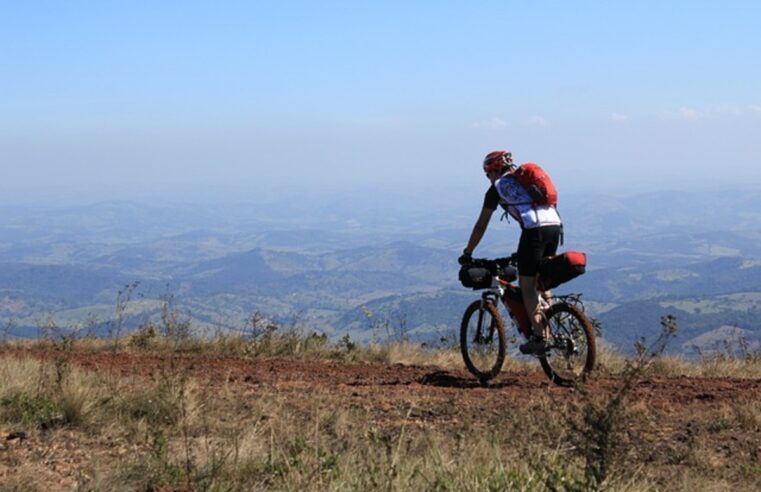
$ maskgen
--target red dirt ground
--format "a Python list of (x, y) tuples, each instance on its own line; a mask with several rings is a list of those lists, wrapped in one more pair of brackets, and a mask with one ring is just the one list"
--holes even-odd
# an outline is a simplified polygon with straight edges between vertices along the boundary
[[(550, 391), (554, 398), (562, 399), (572, 394), (572, 389), (557, 387), (550, 383), (538, 366), (536, 371), (524, 373), (503, 372), (485, 389), (465, 370), (447, 370), (430, 366), (413, 366), (339, 362), (319, 360), (270, 359), (249, 359), (195, 355), (184, 355), (170, 359), (173, 363), (210, 384), (236, 383), (254, 388), (258, 386), (285, 389), (303, 387), (328, 393), (372, 394), (375, 398), (402, 399), (411, 394), (436, 398), (455, 397), (464, 404), (471, 400), (483, 403), (483, 399), (514, 400), (526, 398), (538, 391)], [(634, 390), (633, 398), (655, 406), (686, 406), (725, 403), (739, 398), (753, 400), (761, 399), (761, 379), (664, 377), (653, 377), (640, 382)], [(167, 357), (135, 353), (74, 353), (68, 354), (73, 363), (86, 369), (115, 371), (123, 375), (157, 376), (168, 368)], [(608, 392), (621, 384), (620, 378), (604, 377), (593, 377), (586, 386), (593, 392)], [(41, 358), (52, 358), (61, 354), (55, 352), (23, 351), (28, 354)]]
[[(368, 422), (390, 432), (406, 424), (408, 429), (434, 428), (457, 437), (463, 429), (487, 431), (510, 421), (521, 405), (530, 405), (521, 415), (530, 415), (533, 397), (551, 404), (574, 401), (578, 396), (575, 389), (558, 387), (550, 383), (537, 364), (521, 372), (504, 372), (487, 387), (482, 387), (465, 369), (453, 370), (430, 366), (413, 366), (319, 360), (255, 359), (199, 355), (163, 356), (140, 353), (80, 352), (65, 352), (68, 361), (86, 370), (104, 371), (139, 382), (141, 378), (159, 379), (166, 374), (190, 375), (214, 392), (216, 388), (228, 387), (245, 400), (274, 395), (285, 400), (292, 411), (309, 412), (317, 400), (328, 409), (361, 408), (368, 412)], [(643, 420), (626, 435), (630, 457), (657, 470), (665, 484), (675, 472), (674, 456), (688, 456), (697, 428), (711, 443), (710, 460), (729, 479), (734, 480), (746, 465), (755, 467), (761, 455), (758, 430), (712, 428), (706, 422), (736, 402), (761, 401), (761, 379), (662, 377), (652, 377), (639, 382), (627, 401), (652, 409), (658, 421)], [(96, 456), (134, 454), (137, 448), (100, 441), (95, 437), (67, 431), (55, 438), (33, 437), (14, 445), (9, 433), (5, 446), (0, 441), (0, 481), (14, 479), (18, 463), (26, 463), (45, 480), (70, 490)], [(591, 378), (586, 387), (593, 395), (606, 395), (623, 383), (621, 378), (598, 375)], [(0, 356), (34, 357), (46, 360), (59, 360), (63, 352), (0, 348)], [(42, 462), (34, 457), (41, 453), (48, 457)], [(0, 429), (5, 434), (16, 429)]]

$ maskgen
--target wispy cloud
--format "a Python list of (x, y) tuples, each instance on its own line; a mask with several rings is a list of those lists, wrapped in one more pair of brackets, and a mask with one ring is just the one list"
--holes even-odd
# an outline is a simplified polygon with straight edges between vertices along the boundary
[(532, 126), (543, 127), (548, 125), (547, 121), (544, 117), (536, 115), (535, 116), (531, 116), (526, 122), (526, 126)]
[(703, 116), (702, 112), (696, 109), (692, 108), (683, 107), (678, 110), (678, 115), (683, 118), (689, 120), (696, 120)]
[(503, 119), (498, 117), (493, 117), (483, 121), (476, 122), (471, 125), (472, 128), (478, 129), (497, 130), (506, 128), (510, 125)]
[(686, 107), (682, 107), (676, 110), (668, 110), (661, 112), (660, 117), (667, 119), (678, 119), (692, 121), (707, 118), (732, 117), (741, 117), (750, 114), (761, 114), (761, 104), (748, 104), (744, 105), (730, 104), (720, 104), (720, 105), (698, 108)]
[(735, 105), (724, 104), (719, 106), (715, 109), (717, 113), (726, 115), (737, 116), (741, 115), (746, 111), (742, 107)]
[(624, 122), (629, 120), (629, 116), (625, 114), (617, 113), (616, 114), (615, 112), (610, 115), (610, 119), (615, 122)]
[(662, 115), (664, 118), (671, 119), (680, 119), (693, 121), (699, 119), (706, 114), (694, 108), (682, 107), (677, 110), (668, 110), (663, 112)]

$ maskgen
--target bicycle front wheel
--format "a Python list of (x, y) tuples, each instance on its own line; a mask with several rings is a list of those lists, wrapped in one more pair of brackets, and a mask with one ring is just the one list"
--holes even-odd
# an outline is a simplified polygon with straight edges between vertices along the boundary
[(596, 344), (594, 330), (588, 317), (576, 307), (564, 302), (560, 302), (550, 306), (545, 313), (551, 334), (549, 350), (545, 356), (540, 358), (541, 365), (547, 376), (555, 383), (562, 386), (569, 386), (582, 379), (593, 370), (596, 356)]
[(460, 345), (463, 358), (467, 368), (474, 375), (483, 383), (497, 376), (502, 367), (506, 352), (506, 340), (503, 321), (496, 306), (491, 302), (479, 300), (470, 304), (463, 315), (460, 334)]

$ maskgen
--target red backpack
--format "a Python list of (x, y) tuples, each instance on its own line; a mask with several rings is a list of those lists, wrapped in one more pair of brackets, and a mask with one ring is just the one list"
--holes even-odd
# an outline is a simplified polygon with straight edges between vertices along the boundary
[(527, 191), (533, 200), (533, 206), (546, 205), (556, 206), (558, 198), (557, 191), (552, 181), (549, 176), (538, 164), (528, 162), (521, 165), (514, 172), (516, 179)]

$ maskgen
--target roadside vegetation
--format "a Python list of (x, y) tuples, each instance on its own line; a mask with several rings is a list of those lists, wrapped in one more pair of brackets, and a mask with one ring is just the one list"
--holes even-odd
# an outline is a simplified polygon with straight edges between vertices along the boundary
[[(130, 335), (103, 339), (66, 334), (51, 325), (44, 339), (33, 341), (3, 341), (0, 353), (0, 482), (2, 490), (513, 490), (759, 490), (761, 478), (761, 404), (756, 395), (715, 405), (673, 407), (632, 398), (632, 388), (654, 378), (704, 377), (761, 378), (761, 353), (717, 352), (692, 361), (662, 355), (676, 325), (665, 319), (661, 338), (640, 346), (632, 358), (604, 351), (596, 376), (606, 384), (565, 389), (541, 386), (519, 401), (491, 398), (500, 388), (456, 389), (418, 396), (413, 389), (383, 395), (303, 385), (247, 385), (233, 379), (206, 378), (195, 368), (209, 358), (323, 360), (344, 364), (428, 365), (443, 371), (462, 371), (462, 362), (456, 346), (427, 347), (397, 339), (361, 347), (347, 337), (334, 342), (312, 332), (278, 326), (255, 313), (244, 333), (196, 338), (183, 318), (167, 309), (159, 323), (148, 323)], [(115, 365), (113, 370), (94, 370), (76, 364), (78, 353), (103, 355), (148, 354), (160, 362), (148, 371)], [(525, 374), (538, 370), (535, 362), (508, 361), (505, 374)], [(478, 391), (485, 403), (465, 404), (461, 398), (466, 391)]]

